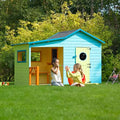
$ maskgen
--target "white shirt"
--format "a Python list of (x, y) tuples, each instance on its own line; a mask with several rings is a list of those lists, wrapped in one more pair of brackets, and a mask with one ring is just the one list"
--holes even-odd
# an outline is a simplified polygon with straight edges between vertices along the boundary
[[(56, 74), (51, 71), (51, 73), (52, 81), (50, 82), (61, 82), (61, 77), (60, 70), (58, 68), (58, 73)], [(54, 70), (57, 71), (57, 69)]]

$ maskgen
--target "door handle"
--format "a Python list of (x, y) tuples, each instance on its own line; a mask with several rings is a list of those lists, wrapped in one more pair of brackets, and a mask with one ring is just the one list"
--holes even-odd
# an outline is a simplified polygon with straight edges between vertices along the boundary
[(87, 64), (89, 69), (90, 67), (91, 69), (91, 64), (90, 63)]

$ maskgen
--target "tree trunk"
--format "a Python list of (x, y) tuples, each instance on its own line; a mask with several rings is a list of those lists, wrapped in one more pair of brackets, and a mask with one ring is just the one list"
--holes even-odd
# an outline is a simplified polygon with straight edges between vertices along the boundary
[(91, 0), (91, 12), (90, 13), (91, 17), (93, 17), (94, 9), (94, 0)]
[(103, 0), (101, 0), (101, 11), (103, 8)]
[(82, 9), (82, 13), (81, 11), (82, 15), (82, 18), (84, 18), (84, 11), (85, 11), (83, 7)]

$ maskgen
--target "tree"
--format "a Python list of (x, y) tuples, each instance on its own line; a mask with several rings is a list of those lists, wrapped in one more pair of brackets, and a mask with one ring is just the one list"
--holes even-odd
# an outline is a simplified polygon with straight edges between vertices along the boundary
[(19, 0), (21, 1), (17, 0), (7, 0), (3, 1), (5, 0), (0, 0), (1, 7), (0, 5), (1, 12), (0, 15), (1, 16), (1, 20), (5, 21), (7, 23), (5, 24), (11, 26), (11, 28), (15, 28), (19, 21), (19, 19), (23, 19), (24, 14), (26, 14), (26, 10), (28, 7), (28, 1), (30, 0)]
[[(111, 39), (113, 35), (112, 31), (109, 30), (109, 27), (104, 25), (104, 21), (102, 15), (101, 17), (100, 13), (94, 14), (92, 19), (90, 19), (90, 15), (89, 15), (86, 13), (83, 14), (84, 16), (84, 18), (82, 17), (82, 13), (78, 11), (74, 14), (71, 12), (69, 7), (68, 6), (67, 2), (65, 2), (62, 6), (62, 13), (56, 13), (53, 11), (51, 11), (51, 15), (47, 19), (42, 22), (37, 22), (39, 21), (32, 22), (20, 20), (19, 24), (20, 26), (16, 28), (18, 29), (12, 29), (11, 31), (10, 27), (6, 26), (5, 35), (5, 41), (10, 44), (15, 44), (25, 42), (35, 41), (38, 40), (42, 40), (46, 39), (52, 35), (58, 32), (81, 28), (86, 31), (99, 38), (105, 41), (107, 43), (103, 45), (103, 71), (105, 73), (103, 79), (105, 79), (108, 75), (107, 71), (109, 71), (104, 66), (110, 66), (113, 61), (117, 64), (116, 61), (115, 62), (112, 56), (111, 58), (111, 62), (107, 63), (107, 65), (106, 65), (106, 61), (110, 61), (109, 60), (108, 56), (113, 55), (110, 47), (112, 44), (112, 39)], [(5, 45), (5, 47), (2, 48), (1, 61), (4, 60), (2, 63), (6, 62), (7, 58), (6, 57), (8, 56), (7, 53), (11, 56), (12, 52), (12, 50), (10, 46), (8, 48), (6, 53)], [(109, 67), (109, 70), (113, 69)], [(85, 17), (87, 19), (84, 19)], [(9, 50), (10, 52), (10, 53), (8, 52)], [(13, 68), (12, 69), (13, 71)]]
[(13, 49), (11, 46), (5, 45), (2, 49), (0, 53), (0, 81), (13, 81), (14, 79), (14, 55), (13, 52), (14, 54)]

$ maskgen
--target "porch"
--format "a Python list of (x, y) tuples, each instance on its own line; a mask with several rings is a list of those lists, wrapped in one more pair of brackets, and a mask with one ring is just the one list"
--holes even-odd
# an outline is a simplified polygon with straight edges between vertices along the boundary
[(31, 49), (31, 64), (29, 68), (29, 85), (35, 85), (46, 84), (50, 84), (51, 82), (51, 74), (52, 60), (54, 57), (58, 58), (60, 62), (60, 67), (59, 67), (60, 69), (62, 81), (63, 83), (63, 48), (61, 47), (34, 47), (32, 48)]

